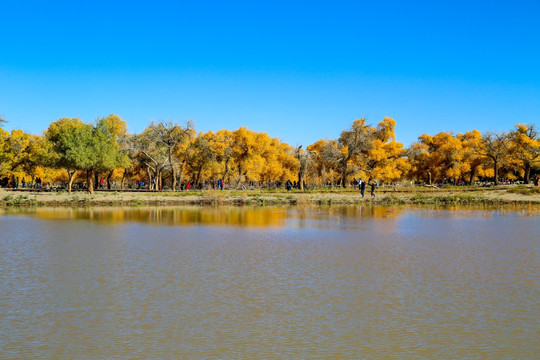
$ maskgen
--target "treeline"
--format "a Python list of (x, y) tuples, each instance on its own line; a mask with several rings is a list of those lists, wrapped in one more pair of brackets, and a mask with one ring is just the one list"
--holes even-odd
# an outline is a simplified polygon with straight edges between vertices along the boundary
[[(110, 115), (88, 124), (76, 118), (63, 118), (51, 123), (41, 136), (24, 133), (20, 130), (6, 131), (0, 128), (0, 178), (5, 186), (17, 179), (24, 179), (27, 184), (41, 183), (64, 184), (71, 192), (73, 182), (84, 182), (90, 193), (102, 180), (109, 189), (114, 183), (120, 188), (144, 185), (158, 189), (182, 190), (187, 183), (198, 189), (203, 184), (216, 184), (218, 179), (222, 179), (228, 188), (238, 188), (250, 184), (261, 186), (280, 186), (289, 180), (296, 182), (297, 187), (335, 185), (346, 186), (356, 179), (386, 183), (413, 181), (431, 184), (436, 182), (469, 183), (479, 180), (491, 179), (496, 184), (503, 178), (522, 180), (529, 184), (531, 171), (538, 172), (537, 166), (540, 159), (540, 143), (538, 131), (534, 125), (517, 124), (510, 132), (488, 132), (484, 134), (474, 130), (461, 134), (442, 132), (432, 136), (423, 134), (408, 149), (395, 140), (395, 121), (387, 116), (375, 126), (366, 123), (365, 119), (355, 120), (349, 129), (343, 130), (339, 138), (320, 140), (304, 148), (294, 147), (262, 132), (256, 132), (243, 127), (233, 131), (223, 130), (197, 133), (192, 123), (181, 124), (165, 121), (153, 122), (139, 134), (128, 134), (126, 123), (118, 115)], [(6, 121), (0, 118), (0, 126)]]

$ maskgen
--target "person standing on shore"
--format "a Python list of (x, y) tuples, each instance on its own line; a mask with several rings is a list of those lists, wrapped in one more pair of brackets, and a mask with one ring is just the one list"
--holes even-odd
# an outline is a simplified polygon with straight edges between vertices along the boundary
[(360, 180), (360, 190), (362, 197), (363, 199), (364, 197), (365, 189), (366, 185), (365, 181)]
[(374, 181), (370, 184), (371, 188), (371, 197), (375, 197), (374, 190), (376, 185)]
[(291, 190), (292, 186), (292, 182), (289, 180), (287, 180), (286, 185), (286, 190), (289, 191)]

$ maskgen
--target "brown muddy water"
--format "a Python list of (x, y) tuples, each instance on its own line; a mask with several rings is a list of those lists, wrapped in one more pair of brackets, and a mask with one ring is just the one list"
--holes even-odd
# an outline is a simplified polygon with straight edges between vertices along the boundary
[(539, 326), (539, 245), (540, 223), (537, 211), (522, 210), (401, 208), (344, 206), (327, 208), (175, 208), (31, 209), (0, 212), (0, 359), (537, 359), (540, 353)]

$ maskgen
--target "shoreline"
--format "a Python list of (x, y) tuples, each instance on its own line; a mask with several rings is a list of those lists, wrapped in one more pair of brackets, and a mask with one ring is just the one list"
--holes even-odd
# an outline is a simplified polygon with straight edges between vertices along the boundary
[(146, 192), (96, 191), (93, 195), (83, 192), (74, 192), (70, 194), (66, 192), (27, 191), (0, 189), (0, 208), (17, 207), (78, 207), (101, 206), (109, 207), (126, 206), (235, 206), (284, 206), (351, 205), (355, 204), (374, 205), (417, 204), (450, 205), (540, 205), (540, 190), (532, 187), (497, 187), (492, 188), (436, 189), (431, 188), (389, 189), (378, 189), (373, 199), (368, 192), (363, 199), (359, 191), (352, 189), (335, 189), (303, 192), (295, 190), (289, 192), (277, 190), (216, 190), (169, 192)]

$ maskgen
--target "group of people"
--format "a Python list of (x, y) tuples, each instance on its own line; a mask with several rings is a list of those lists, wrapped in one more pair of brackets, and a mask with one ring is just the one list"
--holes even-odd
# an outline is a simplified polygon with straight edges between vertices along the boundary
[[(197, 189), (206, 189), (210, 187), (213, 189), (224, 190), (224, 182), (221, 178), (217, 180), (204, 181), (198, 185)], [(152, 178), (149, 183), (142, 180), (137, 180), (137, 189), (143, 189), (147, 188), (150, 190), (162, 190), (161, 186), (158, 187), (155, 178)], [(191, 188), (196, 189), (196, 185), (191, 179), (185, 183), (182, 182), (180, 185), (180, 191), (190, 190)]]
[(353, 183), (356, 188), (357, 186), (360, 191), (363, 198), (365, 195), (365, 191), (366, 185), (371, 187), (371, 197), (375, 197), (374, 191), (376, 186), (377, 186), (375, 182), (373, 180), (371, 183), (367, 183), (361, 179), (356, 180), (355, 178), (353, 182)]
[[(292, 182), (290, 180), (286, 180), (288, 181), (284, 184), (288, 192), (289, 191), (293, 188), (297, 188), (300, 189), (300, 187), (301, 183), (296, 181), (296, 180)], [(307, 182), (303, 181), (303, 188), (305, 189), (307, 188), (306, 183)], [(281, 186), (281, 183), (279, 183), (279, 186)]]
[(34, 181), (26, 182), (25, 178), (19, 179), (19, 177), (15, 176), (14, 176), (10, 178), (7, 177), (3, 178), (0, 182), (0, 186), (3, 187), (10, 187), (14, 189), (25, 188), (41, 188), (42, 186), (42, 179), (38, 177)]

